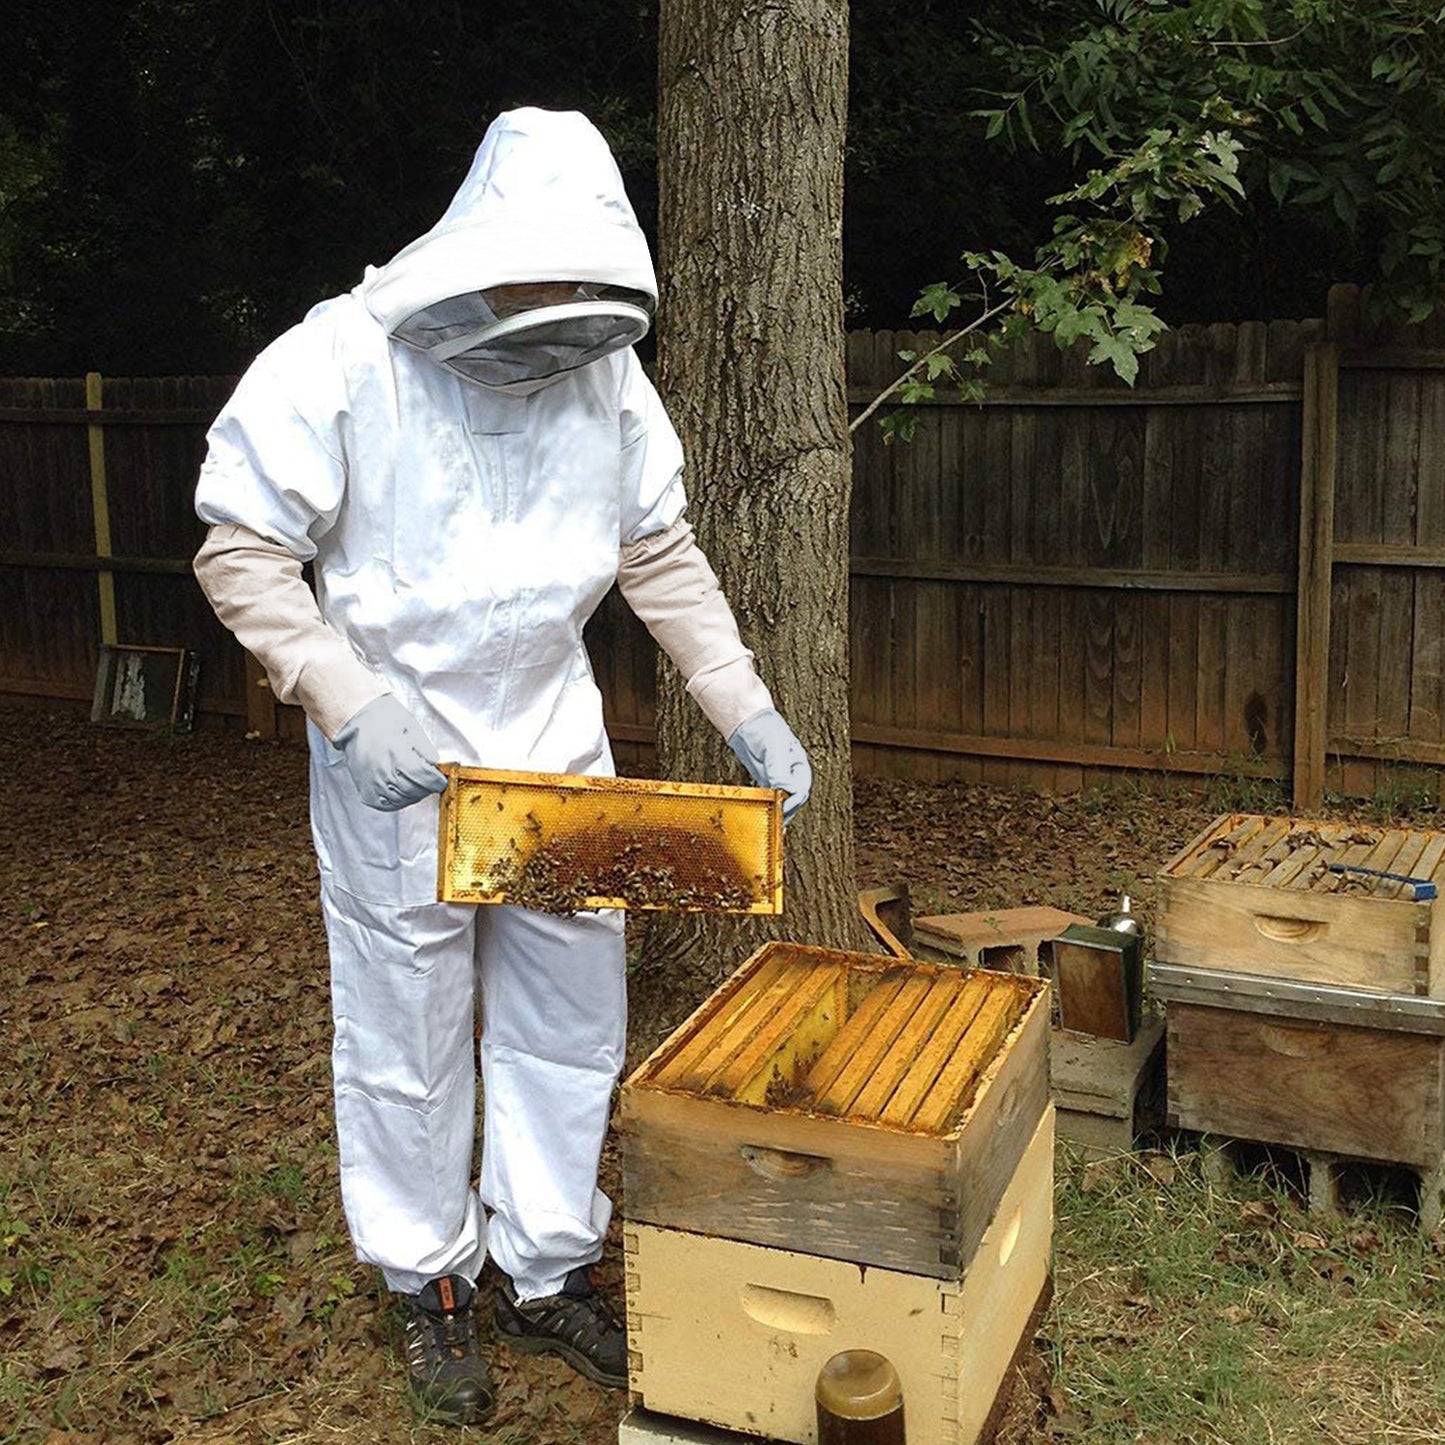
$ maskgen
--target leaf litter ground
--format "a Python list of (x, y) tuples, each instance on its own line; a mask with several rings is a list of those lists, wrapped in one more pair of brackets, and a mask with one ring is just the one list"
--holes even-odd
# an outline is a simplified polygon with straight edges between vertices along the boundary
[[(0, 1445), (107, 1445), (111, 1442), (389, 1442), (475, 1438), (511, 1445), (599, 1445), (613, 1441), (624, 1398), (583, 1381), (559, 1362), (491, 1350), (501, 1407), (487, 1431), (455, 1432), (415, 1419), (407, 1405), (394, 1324), (374, 1273), (353, 1261), (339, 1210), (329, 1079), (330, 1014), (300, 747), (250, 744), (219, 730), (177, 740), (92, 728), (75, 709), (0, 704), (0, 799), (7, 825), (0, 849), (0, 935), (8, 965), (0, 1011)], [(1170, 1149), (1106, 1168), (1061, 1161), (1056, 1303), (1030, 1353), (1000, 1440), (1437, 1440), (1445, 1437), (1445, 1297), (1439, 1241), (1423, 1240), (1391, 1200), (1380, 1198), (1340, 1223), (1306, 1222), (1292, 1194), (1269, 1172), (1217, 1190), (1195, 1151)], [(924, 912), (1041, 902), (1093, 914), (1131, 890), (1148, 913), (1153, 870), (1231, 800), (1129, 787), (1056, 800), (974, 785), (861, 782), (857, 793), (860, 885), (908, 882)], [(635, 1036), (655, 1039), (698, 1001), (657, 987), (633, 999)], [(621, 1294), (617, 1223), (598, 1283)], [(607, 1148), (603, 1186), (620, 1199), (616, 1149)], [(495, 1281), (481, 1280), (484, 1312)]]

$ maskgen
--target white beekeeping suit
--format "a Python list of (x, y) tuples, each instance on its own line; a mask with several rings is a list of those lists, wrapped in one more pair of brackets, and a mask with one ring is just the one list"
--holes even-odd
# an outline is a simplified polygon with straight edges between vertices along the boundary
[[(778, 716), (684, 519), (681, 445), (629, 344), (645, 331), (657, 294), (651, 260), (606, 142), (582, 116), (525, 109), (497, 119), (443, 220), (348, 294), (322, 304), (259, 355), (211, 430), (195, 505), (211, 529), (195, 569), (219, 615), (266, 667), (276, 695), (306, 708), (311, 749), (311, 811), (333, 975), (335, 1096), (344, 1205), (359, 1257), (380, 1266), (391, 1289), (412, 1295), (442, 1275), (474, 1281), (489, 1250), (524, 1300), (554, 1294), (575, 1267), (598, 1258), (611, 1207), (595, 1185), (613, 1085), (623, 1058), (625, 1006), (621, 917), (612, 913), (556, 918), (518, 909), (445, 906), (436, 901), (437, 799), (424, 787), (379, 807), (362, 800), (348, 739), (381, 702), (416, 723), (426, 760), (569, 773), (611, 773), (599, 695), (581, 639), (584, 624), (615, 580), (688, 679), (690, 692), (759, 778), (806, 796), (805, 763), (756, 724)], [(472, 1056), (474, 965), (483, 993), (484, 1154), (479, 1196), (469, 1187), (476, 1093)], [(304, 561), (314, 563), (315, 597), (300, 579)], [(530, 310), (517, 297), (541, 292), (547, 304)]]

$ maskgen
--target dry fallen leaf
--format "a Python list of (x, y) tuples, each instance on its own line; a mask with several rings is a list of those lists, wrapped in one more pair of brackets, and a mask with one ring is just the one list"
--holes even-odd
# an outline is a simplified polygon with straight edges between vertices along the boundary
[(1241, 1223), (1249, 1228), (1269, 1229), (1280, 1221), (1280, 1206), (1272, 1201), (1246, 1201), (1240, 1205), (1239, 1215)]
[(1141, 1156), (1141, 1162), (1144, 1168), (1155, 1181), (1166, 1186), (1172, 1185), (1176, 1180), (1178, 1175), (1177, 1165), (1171, 1157), (1162, 1153), (1147, 1153)]
[(1120, 1178), (1120, 1164), (1117, 1158), (1109, 1158), (1087, 1164), (1083, 1170), (1080, 1186), (1082, 1193), (1097, 1193)]

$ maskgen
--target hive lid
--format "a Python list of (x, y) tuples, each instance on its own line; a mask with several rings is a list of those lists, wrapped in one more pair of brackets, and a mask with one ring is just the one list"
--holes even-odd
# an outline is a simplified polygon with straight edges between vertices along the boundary
[(515, 905), (562, 913), (603, 908), (772, 914), (782, 912), (782, 793), (776, 790), (651, 780), (586, 777), (473, 768), (444, 764), (448, 785), (439, 809), (438, 898), (445, 902)]

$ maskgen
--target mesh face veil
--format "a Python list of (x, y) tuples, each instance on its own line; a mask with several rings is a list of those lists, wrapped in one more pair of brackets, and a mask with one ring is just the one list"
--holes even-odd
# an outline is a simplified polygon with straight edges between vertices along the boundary
[(447, 299), (416, 312), (395, 329), (396, 338), (469, 380), (502, 391), (530, 390), (640, 340), (651, 324), (652, 298), (644, 293), (621, 287), (589, 283), (544, 283), (532, 286), (500, 286)]

